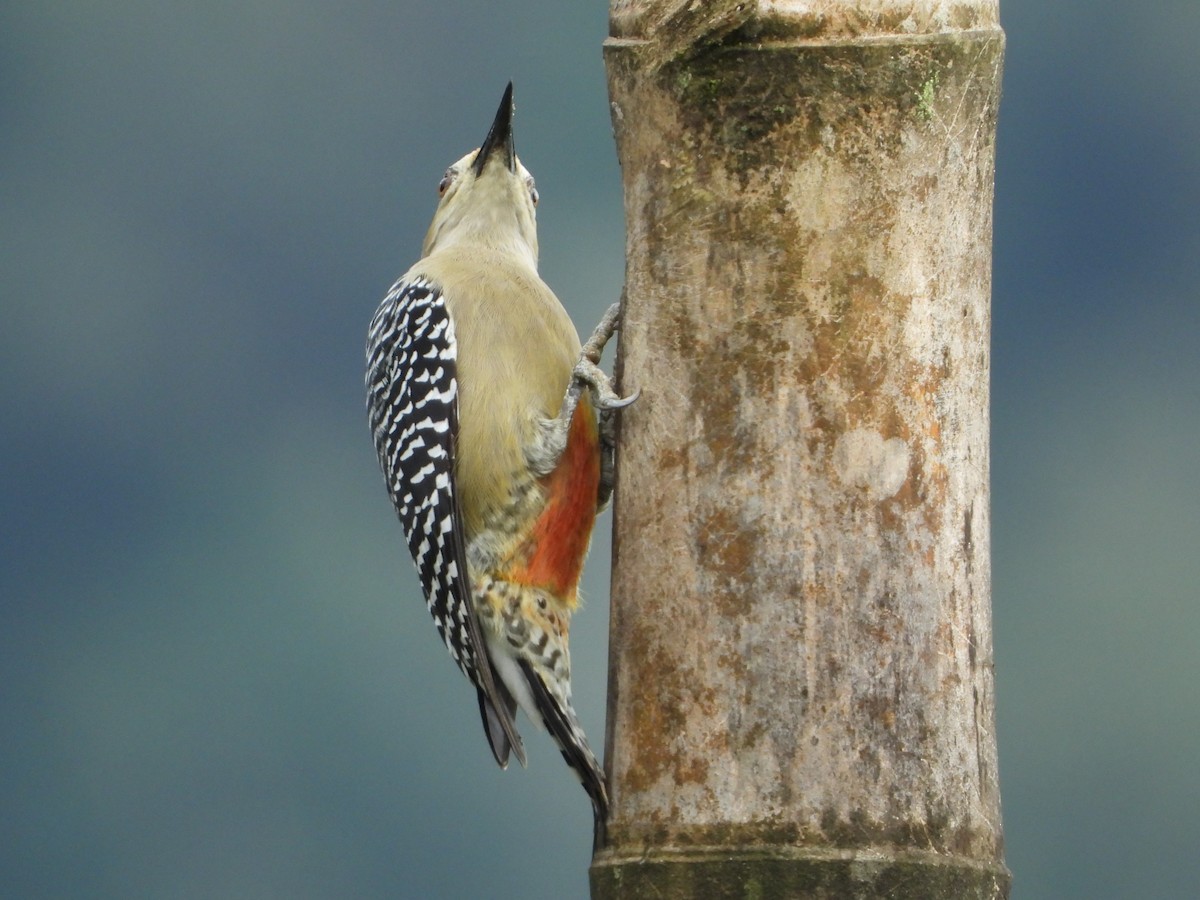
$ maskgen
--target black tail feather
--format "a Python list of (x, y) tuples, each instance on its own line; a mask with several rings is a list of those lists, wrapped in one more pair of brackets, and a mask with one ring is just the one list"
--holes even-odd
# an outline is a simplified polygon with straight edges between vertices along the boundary
[[(511, 731), (516, 743), (510, 740), (510, 733), (504, 726), (504, 721), (482, 689), (477, 689), (480, 712), (486, 736), (497, 763), (503, 769), (507, 767), (510, 751), (514, 751), (518, 760), (523, 768), (527, 765), (524, 749), (514, 726)], [(494, 676), (493, 680), (498, 697), (504, 705), (508, 723), (515, 723), (517, 703), (500, 678)]]
[(589, 746), (582, 730), (571, 708), (564, 709), (549, 692), (544, 683), (526, 660), (520, 660), (520, 665), (546, 727), (558, 745), (563, 758), (579, 778), (592, 803), (594, 816), (593, 851), (603, 846), (605, 842), (605, 831), (608, 814), (608, 797), (604, 774)]

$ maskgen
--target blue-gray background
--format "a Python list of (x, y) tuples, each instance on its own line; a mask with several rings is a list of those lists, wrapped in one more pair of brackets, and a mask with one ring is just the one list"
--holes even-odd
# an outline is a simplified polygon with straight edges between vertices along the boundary
[[(16, 0), (0, 7), (0, 889), (4, 897), (584, 897), (590, 833), (586, 800), (544, 736), (530, 736), (531, 768), (498, 772), (485, 748), (473, 697), (434, 636), (377, 471), (362, 412), (361, 344), (380, 294), (416, 255), (444, 166), (481, 140), (506, 79), (517, 82), (519, 150), (540, 181), (543, 272), (586, 328), (620, 292), (623, 223), (600, 54), (606, 3), (453, 3), (420, 5), (263, 0), (195, 4)], [(1200, 645), (1200, 448), (1200, 54), (1200, 2), (1177, 0), (1140, 4), (1007, 0), (1002, 12), (1009, 39), (998, 156), (993, 351), (994, 602), (1003, 806), (1016, 898), (1193, 897), (1200, 879)], [(577, 704), (595, 743), (602, 744), (608, 545), (599, 539), (585, 586), (593, 599), (573, 629)]]

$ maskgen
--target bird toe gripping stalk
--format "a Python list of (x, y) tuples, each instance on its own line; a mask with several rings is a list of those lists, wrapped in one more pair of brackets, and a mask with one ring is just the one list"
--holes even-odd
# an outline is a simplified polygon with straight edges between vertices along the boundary
[(555, 424), (562, 432), (562, 443), (565, 448), (566, 433), (584, 389), (588, 390), (592, 404), (598, 413), (601, 454), (601, 472), (598, 499), (600, 509), (606, 508), (613, 492), (615, 473), (615, 413), (635, 402), (641, 396), (640, 388), (627, 397), (620, 397), (613, 388), (611, 379), (598, 365), (604, 349), (611, 337), (618, 329), (623, 300), (610, 306), (582, 348)]
[(610, 377), (599, 368), (598, 363), (605, 347), (615, 331), (619, 330), (619, 325), (622, 303), (618, 302), (610, 306), (581, 350), (580, 358), (573, 371), (573, 377), (564, 402), (563, 412), (573, 412), (582, 388), (588, 386), (593, 404), (599, 411), (617, 410), (630, 405), (640, 397), (640, 388), (628, 397), (620, 397), (613, 388)]

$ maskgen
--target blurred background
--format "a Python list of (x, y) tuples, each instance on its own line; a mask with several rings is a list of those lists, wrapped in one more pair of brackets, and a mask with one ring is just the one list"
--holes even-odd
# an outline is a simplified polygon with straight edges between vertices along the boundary
[[(0, 897), (19, 898), (585, 897), (590, 845), (588, 803), (545, 736), (530, 735), (531, 767), (499, 773), (486, 749), (473, 696), (434, 635), (376, 465), (363, 411), (362, 348), (367, 322), (384, 291), (417, 255), (444, 167), (482, 139), (506, 79), (516, 81), (518, 149), (539, 180), (543, 273), (585, 330), (619, 294), (623, 270), (622, 206), (601, 61), (607, 3), (320, 4), (310, 0), (183, 3), (17, 0), (0, 5)], [(1008, 46), (1000, 124), (995, 229), (993, 380), (994, 607), (1003, 810), (1015, 898), (1194, 897), (1200, 878), (1200, 479), (1200, 54), (1200, 4), (1187, 0), (1124, 4), (1003, 0)], [(603, 519), (584, 587), (592, 600), (573, 628), (576, 704), (594, 744), (603, 745), (609, 519)]]

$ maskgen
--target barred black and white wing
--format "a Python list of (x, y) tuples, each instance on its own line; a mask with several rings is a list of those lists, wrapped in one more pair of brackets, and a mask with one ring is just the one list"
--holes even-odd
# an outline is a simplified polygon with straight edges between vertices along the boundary
[(455, 488), (455, 449), (458, 432), (457, 348), (453, 323), (440, 289), (430, 281), (419, 277), (396, 282), (373, 317), (366, 347), (368, 412), (377, 452), (391, 498), (400, 520), (435, 624), (454, 661), (477, 688), (484, 727), (499, 765), (506, 765), (510, 748), (524, 766), (525, 754), (513, 721), (516, 703), (496, 677), (471, 598), (460, 507)]

